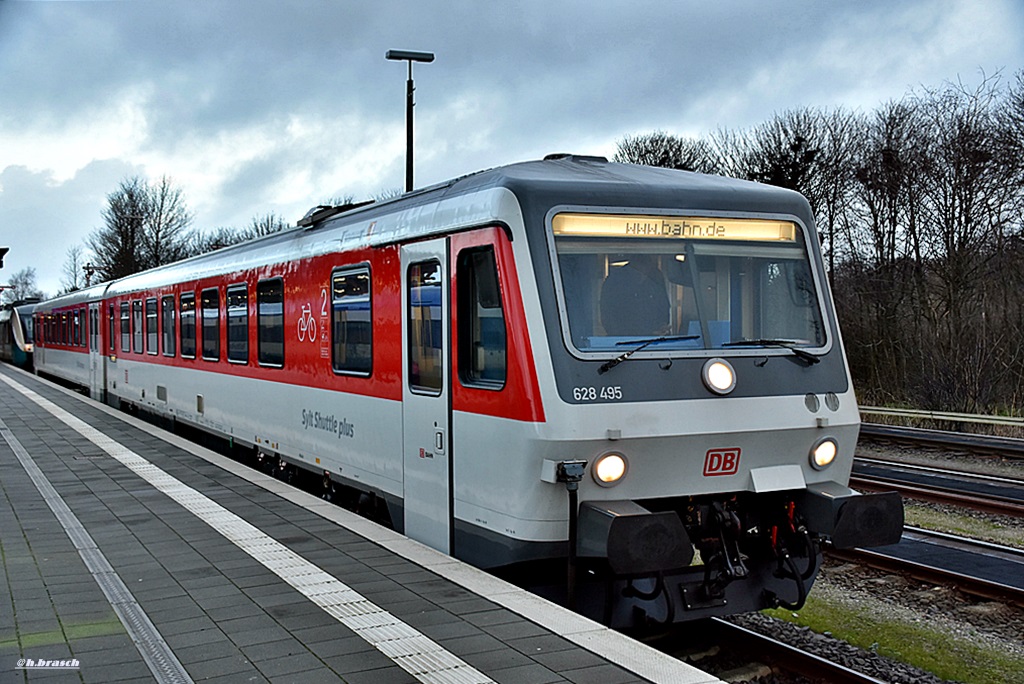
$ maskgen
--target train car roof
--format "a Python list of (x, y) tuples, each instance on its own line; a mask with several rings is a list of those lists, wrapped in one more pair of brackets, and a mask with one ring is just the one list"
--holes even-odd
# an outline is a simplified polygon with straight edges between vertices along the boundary
[[(453, 227), (484, 224), (528, 205), (539, 207), (558, 205), (690, 210), (713, 210), (734, 213), (754, 212), (796, 215), (809, 226), (813, 220), (806, 200), (797, 192), (752, 182), (663, 168), (608, 162), (605, 158), (571, 155), (551, 155), (543, 160), (523, 162), (481, 171), (411, 192), (386, 201), (312, 210), (299, 226), (143, 272), (61, 297), (61, 304), (72, 304), (96, 297), (153, 288), (339, 250), (374, 246), (441, 233)], [(473, 194), (473, 200), (459, 200)]]
[(35, 304), (35, 310), (41, 312), (101, 300), (103, 297), (108, 287), (112, 283), (106, 282), (94, 285), (67, 293), (59, 295), (48, 300)]

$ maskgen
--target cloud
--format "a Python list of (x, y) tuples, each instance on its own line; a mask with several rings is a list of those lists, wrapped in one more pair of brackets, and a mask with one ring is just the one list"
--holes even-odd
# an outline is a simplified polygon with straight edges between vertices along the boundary
[(919, 86), (1006, 67), (1011, 73), (1024, 65), (1024, 7), (1016, 0), (953, 0), (949, 2), (872, 0), (853, 3), (674, 0), (635, 0), (629, 3), (534, 0), (498, 3), (458, 0), (351, 2), (335, 0), (216, 0), (200, 3), (107, 2), (0, 2), (0, 180), (0, 240), (12, 241), (12, 225), (24, 225), (25, 216), (58, 213), (62, 230), (38, 224), (49, 248), (79, 243), (98, 222), (105, 198), (126, 175), (169, 176), (181, 187), (199, 228), (246, 225), (253, 216), (274, 212), (293, 222), (315, 203), (337, 196), (367, 197), (404, 185), (405, 64), (384, 60), (386, 49), (434, 50), (436, 62), (416, 66), (416, 181), (422, 186), (484, 168), (556, 152), (613, 154), (620, 138), (657, 129), (694, 136), (757, 125), (776, 112), (808, 106), (868, 109)]
[(31, 267), (36, 269), (38, 286), (49, 295), (56, 294), (61, 288), (61, 271), (69, 247), (82, 244), (85, 236), (102, 223), (101, 213), (106, 206), (106, 196), (115, 189), (121, 179), (138, 173), (139, 169), (121, 161), (107, 160), (90, 163), (67, 180), (59, 181), (48, 171), (33, 171), (23, 166), (10, 166), (0, 171), (0, 244), (11, 247), (0, 275), (0, 283), (15, 272)]

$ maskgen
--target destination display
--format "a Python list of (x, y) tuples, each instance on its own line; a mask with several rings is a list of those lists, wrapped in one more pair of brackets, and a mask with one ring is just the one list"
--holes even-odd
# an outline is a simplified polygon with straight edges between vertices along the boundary
[(557, 236), (628, 238), (712, 239), (727, 240), (793, 242), (796, 238), (796, 226), (792, 222), (772, 220), (695, 217), (560, 213), (552, 218), (553, 233)]

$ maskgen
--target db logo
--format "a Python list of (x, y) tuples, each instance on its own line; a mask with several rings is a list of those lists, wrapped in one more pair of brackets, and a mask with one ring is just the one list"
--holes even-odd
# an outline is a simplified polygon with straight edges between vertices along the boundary
[(729, 448), (725, 449), (714, 449), (707, 451), (703, 471), (704, 476), (714, 476), (735, 474), (738, 470), (741, 452), (741, 448)]

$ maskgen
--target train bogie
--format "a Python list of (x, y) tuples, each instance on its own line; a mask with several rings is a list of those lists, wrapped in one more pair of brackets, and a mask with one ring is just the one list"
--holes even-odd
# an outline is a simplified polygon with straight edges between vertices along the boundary
[[(222, 435), (271, 457), (387, 503), (393, 526), (422, 543), (552, 592), (592, 616), (618, 626), (680, 620), (800, 600), (815, 577), (820, 541), (833, 535), (846, 543), (891, 541), (902, 511), (892, 497), (860, 496), (847, 488), (859, 418), (809, 209), (796, 193), (730, 180), (567, 156), (483, 172), (375, 205), (313, 212), (293, 230), (160, 268), (42, 304), (35, 317), (42, 339), (39, 370), (88, 387), (94, 396)], [(550, 589), (552, 564), (565, 566)]]

